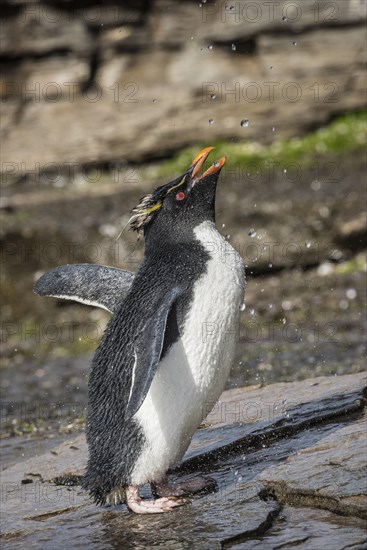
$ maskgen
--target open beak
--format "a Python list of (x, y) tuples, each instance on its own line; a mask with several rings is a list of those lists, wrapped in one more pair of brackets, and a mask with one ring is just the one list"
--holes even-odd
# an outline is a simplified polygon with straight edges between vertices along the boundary
[(205, 177), (215, 173), (219, 172), (224, 165), (227, 157), (222, 157), (218, 160), (213, 163), (201, 176), (197, 176), (199, 172), (210, 153), (215, 147), (207, 147), (201, 151), (194, 159), (191, 165), (192, 170), (191, 177), (195, 182)]

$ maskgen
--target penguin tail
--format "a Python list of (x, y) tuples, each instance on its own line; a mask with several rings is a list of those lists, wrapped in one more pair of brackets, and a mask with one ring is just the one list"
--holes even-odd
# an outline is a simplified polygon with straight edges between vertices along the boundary
[(123, 503), (125, 500), (125, 491), (123, 486), (118, 486), (112, 487), (112, 484), (106, 487), (101, 484), (95, 479), (92, 480), (87, 473), (82, 480), (82, 488), (88, 492), (91, 498), (92, 498), (96, 505), (105, 506), (117, 505)]

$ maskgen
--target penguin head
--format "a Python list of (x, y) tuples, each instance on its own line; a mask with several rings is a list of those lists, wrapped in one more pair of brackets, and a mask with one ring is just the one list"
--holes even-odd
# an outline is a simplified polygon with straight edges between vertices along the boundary
[(200, 176), (199, 172), (213, 147), (207, 147), (196, 156), (188, 170), (182, 175), (170, 182), (157, 188), (151, 193), (142, 198), (140, 202), (133, 210), (134, 214), (130, 222), (130, 229), (137, 231), (143, 231), (145, 236), (151, 233), (158, 233), (163, 237), (173, 235), (177, 236), (181, 233), (193, 230), (196, 226), (205, 221), (215, 221), (215, 202), (216, 188), (220, 172), (227, 158), (223, 157), (216, 161)]

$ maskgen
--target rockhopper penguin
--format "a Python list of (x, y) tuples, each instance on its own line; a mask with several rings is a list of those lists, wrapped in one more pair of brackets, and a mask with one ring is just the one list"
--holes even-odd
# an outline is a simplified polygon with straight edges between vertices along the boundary
[[(62, 266), (43, 275), (34, 286), (39, 295), (66, 298), (106, 308), (113, 313), (93, 360), (89, 381), (87, 435), (89, 458), (83, 485), (98, 503), (119, 504), (125, 498), (129, 509), (138, 513), (159, 513), (171, 510), (187, 501), (176, 497), (203, 489), (208, 480), (202, 478), (179, 484), (167, 484), (165, 477), (169, 468), (180, 462), (190, 443), (193, 434), (223, 390), (233, 358), (245, 282), (244, 264), (240, 256), (215, 228), (215, 205), (216, 185), (226, 158), (219, 159), (200, 176), (199, 171), (213, 147), (208, 147), (199, 153), (186, 173), (143, 198), (134, 211), (130, 224), (132, 230), (143, 231), (145, 239), (144, 261), (136, 274), (114, 268), (86, 264)], [(138, 487), (150, 482), (156, 500), (140, 499)]]

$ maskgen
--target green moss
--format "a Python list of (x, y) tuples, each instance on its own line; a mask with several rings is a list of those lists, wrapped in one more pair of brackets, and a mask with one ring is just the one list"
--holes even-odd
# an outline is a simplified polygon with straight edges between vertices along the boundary
[(62, 435), (72, 433), (83, 431), (85, 430), (86, 416), (86, 411), (81, 416), (71, 420), (65, 417), (57, 418), (46, 421), (46, 420), (38, 417), (36, 421), (13, 419), (3, 422), (1, 438), (5, 438), (15, 436), (20, 436), (27, 435), (36, 437), (50, 434), (57, 432)]
[[(329, 124), (301, 138), (294, 138), (276, 141), (267, 147), (255, 142), (242, 141), (237, 143), (222, 141), (214, 143), (216, 149), (215, 154), (216, 158), (225, 155), (227, 159), (226, 168), (230, 170), (240, 163), (248, 166), (249, 171), (254, 171), (266, 165), (269, 161), (281, 164), (288, 164), (293, 161), (305, 166), (310, 165), (317, 157), (365, 149), (366, 143), (366, 111), (357, 113), (347, 114), (336, 119)], [(207, 144), (202, 143), (195, 146), (186, 148), (169, 160), (143, 169), (148, 177), (165, 179), (170, 178), (175, 174), (184, 172), (190, 164), (200, 148), (204, 148)]]
[(25, 210), (19, 209), (14, 210), (16, 211), (12, 211), (10, 212), (4, 211), (2, 214), (2, 222), (3, 224), (8, 223), (22, 223), (26, 222), (31, 218), (31, 214)]
[[(4, 335), (4, 342), (6, 342), (8, 350), (12, 350), (20, 354), (25, 358), (32, 358), (36, 349), (38, 357), (48, 356), (51, 354), (54, 356), (65, 356), (65, 346), (67, 346), (67, 355), (76, 356), (95, 351), (103, 331), (102, 329), (107, 322), (109, 317), (108, 314), (101, 316), (101, 326), (95, 325), (99, 330), (85, 334), (84, 323), (80, 321), (70, 324), (56, 318), (56, 322), (39, 320), (32, 317), (22, 317), (22, 323), (18, 325), (17, 332)], [(47, 329), (48, 323), (58, 329), (58, 333), (52, 335), (52, 338), (48, 339)]]
[(360, 271), (366, 271), (366, 257), (364, 253), (361, 253), (351, 259), (351, 260), (335, 265), (334, 269), (334, 273), (338, 275), (348, 275)]
[(85, 427), (86, 419), (86, 413), (80, 417), (76, 418), (72, 423), (66, 423), (68, 424), (63, 423), (59, 428), (59, 430), (58, 430), (60, 434), (67, 434), (76, 432), (80, 431), (84, 431)]

